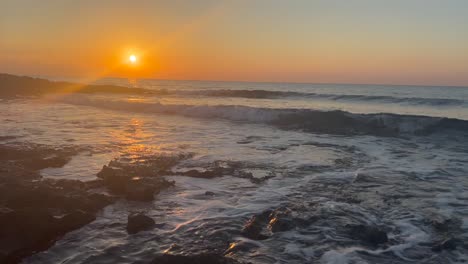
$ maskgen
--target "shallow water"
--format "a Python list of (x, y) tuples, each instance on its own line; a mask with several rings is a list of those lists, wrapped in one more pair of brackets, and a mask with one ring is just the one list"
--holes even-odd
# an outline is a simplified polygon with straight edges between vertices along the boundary
[[(173, 155), (192, 152), (192, 157), (177, 165), (178, 169), (205, 168), (214, 162), (235, 163), (243, 171), (252, 173), (254, 177), (275, 176), (259, 183), (233, 175), (210, 179), (200, 179), (181, 176), (166, 176), (176, 182), (176, 186), (160, 193), (152, 203), (129, 202), (122, 200), (104, 209), (93, 223), (67, 234), (52, 247), (27, 259), (24, 263), (125, 263), (146, 262), (159, 253), (187, 254), (201, 251), (220, 252), (237, 259), (259, 263), (460, 263), (468, 261), (467, 245), (460, 245), (454, 250), (432, 251), (432, 246), (443, 239), (452, 237), (468, 242), (468, 142), (468, 133), (461, 125), (449, 130), (438, 129), (422, 135), (403, 127), (409, 125), (394, 117), (391, 124), (400, 127), (400, 133), (391, 137), (364, 133), (344, 133), (331, 130), (326, 133), (276, 125), (277, 114), (263, 109), (339, 109), (354, 113), (388, 112), (401, 115), (407, 114), (468, 119), (468, 112), (464, 103), (439, 106), (410, 103), (404, 100), (389, 102), (380, 101), (366, 102), (362, 99), (292, 98), (246, 98), (203, 95), (194, 96), (178, 92), (169, 96), (147, 98), (131, 96), (99, 95), (80, 95), (7, 101), (0, 103), (0, 136), (18, 136), (3, 140), (4, 144), (27, 142), (57, 146), (72, 145), (84, 149), (62, 168), (45, 169), (40, 173), (45, 177), (91, 180), (102, 167), (114, 158), (125, 157), (136, 160), (146, 154)], [(157, 82), (143, 81), (142, 85), (155, 89), (182, 90), (202, 90), (248, 89), (335, 94), (368, 94), (402, 98), (407, 97), (468, 100), (467, 88), (447, 88), (454, 93), (434, 88), (331, 86), (308, 87), (303, 85), (187, 82)], [(293, 224), (287, 231), (273, 233), (267, 230), (268, 239), (256, 241), (243, 237), (240, 231), (249, 218), (266, 210), (282, 211)], [(381, 226), (388, 233), (389, 241), (377, 247), (370, 246), (350, 235), (346, 226), (352, 224), (369, 224)], [(125, 230), (127, 214), (141, 210), (156, 220), (157, 228), (129, 236)], [(430, 223), (435, 219), (451, 219), (450, 226), (445, 230), (438, 230)], [(225, 109), (218, 105), (239, 105), (244, 106)], [(122, 79), (104, 81), (125, 84)], [(215, 108), (193, 108), (210, 104)], [(208, 190), (215, 195), (204, 195)]]

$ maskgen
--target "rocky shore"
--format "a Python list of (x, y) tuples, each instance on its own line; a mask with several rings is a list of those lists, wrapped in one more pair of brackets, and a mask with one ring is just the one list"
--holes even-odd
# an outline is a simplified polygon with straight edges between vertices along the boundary
[[(51, 148), (47, 146), (31, 144), (21, 144), (17, 145), (0, 145), (0, 263), (19, 263), (24, 258), (36, 253), (47, 249), (68, 232), (78, 229), (94, 221), (100, 210), (119, 199), (143, 202), (150, 202), (161, 190), (174, 186), (174, 182), (158, 176), (176, 174), (170, 169), (186, 156), (169, 157), (155, 156), (144, 157), (143, 162), (134, 163), (121, 160), (113, 160), (98, 173), (96, 180), (85, 182), (74, 180), (59, 180), (42, 178), (39, 171), (44, 168), (64, 166), (75, 155), (82, 150), (72, 147)], [(204, 254), (189, 256), (163, 254), (155, 257), (153, 263), (238, 263), (233, 260), (217, 254)], [(129, 213), (126, 230), (131, 235), (158, 226), (153, 219), (141, 213)], [(187, 176), (212, 178), (215, 172), (202, 172), (188, 171)], [(215, 169), (217, 173), (222, 169)]]
[(100, 193), (92, 192), (95, 184), (69, 180), (56, 180), (42, 179), (38, 170), (49, 167), (60, 167), (66, 164), (75, 152), (70, 148), (57, 149), (36, 145), (7, 146), (1, 145), (0, 150), (0, 263), (17, 263), (24, 257), (28, 256), (38, 251), (44, 250), (51, 246), (55, 241), (68, 232), (86, 225), (95, 219), (95, 214), (101, 209), (112, 202), (114, 198)]
[[(43, 178), (40, 174), (41, 169), (53, 167), (59, 168), (68, 163), (72, 157), (87, 149), (74, 146), (53, 147), (42, 145), (24, 143), (0, 144), (0, 263), (19, 263), (25, 258), (38, 252), (46, 250), (67, 233), (81, 228), (95, 220), (103, 208), (120, 200), (144, 203), (151, 203), (161, 191), (175, 186), (175, 182), (170, 180), (171, 176), (183, 176), (210, 179), (227, 175), (248, 180), (255, 184), (260, 184), (273, 176), (255, 177), (240, 163), (221, 161), (208, 164), (202, 168), (190, 168), (180, 171), (179, 164), (191, 158), (192, 154), (182, 154), (173, 156), (155, 155), (141, 155), (136, 160), (123, 157), (111, 161), (100, 170), (95, 180), (85, 181)], [(209, 249), (189, 249), (175, 243), (169, 250), (155, 252), (151, 263), (186, 263), (231, 264), (240, 263), (235, 259), (247, 252), (256, 250), (258, 243), (268, 242), (285, 232), (304, 229), (314, 225), (323, 226), (333, 218), (342, 218), (341, 211), (324, 213), (312, 206), (299, 210), (291, 206), (274, 206), (270, 209), (241, 217), (230, 231), (211, 238), (217, 246)], [(343, 222), (336, 225), (336, 230), (342, 234), (343, 244), (358, 245), (375, 251), (387, 248), (398, 243), (388, 226), (358, 221), (353, 221), (343, 218)], [(430, 232), (437, 233), (436, 240), (422, 244), (436, 254), (466, 248), (466, 243), (456, 235), (462, 224), (458, 218), (434, 217), (428, 219), (425, 224)], [(127, 212), (126, 223), (120, 223), (129, 236), (138, 236), (138, 233), (166, 227), (169, 223), (153, 219), (148, 212)], [(341, 193), (336, 189), (333, 194), (340, 196), (337, 200), (352, 204), (361, 204), (362, 200)], [(361, 184), (367, 184), (372, 178), (359, 175), (348, 188)], [(315, 193), (325, 192), (327, 188), (318, 184), (309, 190)], [(202, 191), (202, 196), (216, 199), (218, 192)]]

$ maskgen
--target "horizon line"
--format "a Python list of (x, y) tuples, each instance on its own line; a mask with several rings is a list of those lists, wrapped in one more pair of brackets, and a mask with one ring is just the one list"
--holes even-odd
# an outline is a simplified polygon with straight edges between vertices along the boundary
[[(466, 85), (452, 85), (444, 84), (440, 85), (436, 84), (409, 84), (399, 83), (395, 84), (389, 83), (361, 83), (329, 82), (312, 82), (290, 81), (258, 81), (236, 80), (227, 80), (205, 79), (175, 79), (155, 78), (141, 77), (143, 78), (123, 77), (109, 76), (105, 76), (97, 79), (94, 81), (105, 79), (128, 79), (144, 80), (167, 81), (175, 81), (198, 82), (215, 82), (238, 83), (248, 83), (271, 84), (299, 84), (322, 85), (346, 85), (350, 86), (354, 85), (375, 86), (386, 86), (419, 87), (436, 87), (459, 88), (468, 88), (468, 84)], [(0, 74), (8, 74), (18, 76), (48, 79), (46, 80), (54, 81), (53, 78), (57, 78), (68, 79), (66, 78), (85, 79), (90, 77), (66, 76), (43, 75), (39, 74), (37, 75), (19, 74), (4, 72), (0, 72)]]

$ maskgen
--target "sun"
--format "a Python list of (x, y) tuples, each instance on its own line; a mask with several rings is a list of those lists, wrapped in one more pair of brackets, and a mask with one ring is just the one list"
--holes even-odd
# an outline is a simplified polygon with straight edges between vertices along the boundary
[(138, 58), (134, 55), (130, 55), (129, 58), (130, 63), (136, 63), (137, 59)]

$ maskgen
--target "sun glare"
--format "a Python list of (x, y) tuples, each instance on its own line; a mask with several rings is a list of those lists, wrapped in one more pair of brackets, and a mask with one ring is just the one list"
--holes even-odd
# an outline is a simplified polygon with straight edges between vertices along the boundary
[(135, 63), (137, 61), (137, 57), (135, 55), (131, 55), (129, 56), (129, 60), (131, 63)]

